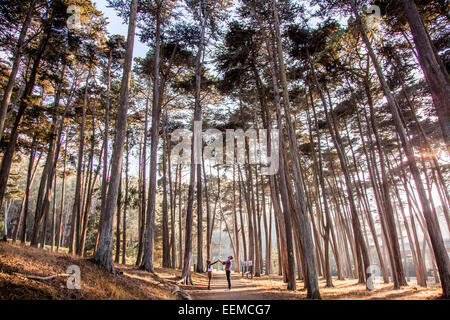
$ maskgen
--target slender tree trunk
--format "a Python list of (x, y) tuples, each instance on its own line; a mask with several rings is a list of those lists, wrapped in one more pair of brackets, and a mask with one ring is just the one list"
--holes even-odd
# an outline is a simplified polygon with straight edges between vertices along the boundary
[(128, 168), (129, 170), (129, 148), (130, 150), (128, 133), (127, 132), (126, 141), (126, 154), (125, 175), (125, 189), (124, 208), (123, 217), (122, 230), (123, 234), (122, 239), (122, 264), (126, 264), (126, 260), (127, 238), (127, 210), (129, 203), (128, 193), (129, 181)]
[(53, 252), (54, 251), (55, 241), (55, 235), (56, 215), (56, 189), (57, 175), (55, 175), (54, 178), (53, 198), (52, 215), (51, 234), (51, 250), (49, 251)]
[(25, 192), (17, 220), (17, 223), (13, 233), (12, 239), (14, 244), (16, 242), (20, 227), (22, 220), (22, 215), (24, 215), (23, 222), (23, 228), (27, 229), (26, 228), (26, 219), (28, 215), (28, 203), (25, 209), (25, 204), (28, 200), (32, 181), (37, 168), (37, 166), (37, 164), (33, 174), (34, 159), (36, 155), (36, 139), (37, 137), (35, 133), (32, 140), (28, 166)]
[[(323, 208), (325, 215), (325, 226), (324, 224), (325, 232), (324, 242), (325, 260), (326, 287), (333, 287), (332, 279), (331, 274), (329, 252), (330, 234), (332, 223), (327, 200), (328, 194), (325, 185), (325, 181), (323, 175), (323, 167), (321, 146), (320, 139), (320, 133), (316, 113), (313, 100), (312, 102), (315, 127), (317, 138), (318, 157), (319, 169), (318, 167), (319, 184), (322, 192)], [(307, 109), (308, 115), (308, 121), (309, 119), (309, 112)], [(312, 143), (313, 149), (315, 145)], [(337, 264), (337, 257), (335, 257)], [(314, 153), (314, 149), (311, 151)]]
[(278, 275), (281, 276), (283, 275), (282, 259), (281, 252), (280, 244), (279, 231), (278, 222), (276, 218), (275, 219), (275, 227), (276, 231), (277, 247), (278, 265)]
[(67, 163), (68, 135), (66, 132), (65, 150), (64, 154), (63, 171), (61, 186), (61, 190), (60, 211), (60, 218), (58, 227), (57, 242), (57, 246), (56, 251), (58, 252), (61, 245), (62, 245), (61, 241), (62, 237), (62, 227), (65, 215), (64, 212), (65, 189), (66, 165)]
[[(171, 235), (170, 245), (171, 249), (171, 268), (176, 268), (176, 242), (175, 219), (176, 194), (173, 186), (172, 179), (172, 175), (171, 156), (170, 158), (171, 152), (171, 142), (168, 138), (167, 131), (167, 124), (165, 127), (166, 132), (167, 146), (167, 156), (168, 170), (169, 184), (170, 206), (170, 211), (171, 217), (170, 221)], [(166, 120), (167, 118), (167, 106), (166, 108)], [(176, 188), (176, 182), (175, 184), (175, 190)]]
[[(146, 98), (146, 104), (144, 125), (143, 142), (142, 154), (141, 158), (142, 172), (141, 174), (142, 184), (140, 196), (141, 196), (140, 213), (140, 225), (138, 241), (138, 252), (136, 261), (136, 265), (141, 265), (142, 259), (142, 255), (144, 243), (145, 232), (146, 210), (146, 181), (147, 173), (146, 175), (147, 160), (148, 120), (148, 116), (150, 96), (150, 90), (149, 91)], [(148, 84), (150, 89), (150, 84), (149, 84)]]
[(84, 98), (82, 109), (82, 115), (80, 131), (80, 138), (78, 153), (75, 189), (73, 209), (72, 210), (72, 219), (71, 240), (71, 244), (69, 248), (69, 253), (74, 253), (79, 252), (78, 246), (76, 246), (80, 243), (81, 229), (82, 201), (81, 196), (82, 190), (82, 175), (83, 161), (84, 151), (85, 129), (86, 110), (88, 101), (88, 94), (89, 82), (92, 72), (93, 66), (90, 66), (86, 79), (85, 85)]
[(146, 223), (146, 227), (144, 239), (144, 248), (141, 268), (150, 272), (154, 273), (154, 237), (155, 215), (156, 184), (157, 172), (157, 151), (159, 139), (160, 102), (160, 72), (159, 67), (160, 63), (161, 31), (161, 2), (158, 2), (156, 16), (155, 55), (153, 92), (152, 111), (151, 144), (150, 167), (149, 185), (147, 206)]
[(206, 232), (207, 237), (206, 238), (206, 250), (207, 260), (211, 260), (211, 239), (210, 234), (212, 234), (212, 225), (210, 208), (210, 204), (207, 179), (206, 172), (203, 154), (202, 157), (202, 169), (203, 173), (204, 189), (205, 198), (207, 215), (206, 218), (207, 227)]
[[(55, 113), (50, 131), (50, 135), (47, 155), (46, 162), (44, 168), (42, 172), (41, 179), (38, 192), (38, 196), (36, 202), (36, 207), (31, 242), (31, 246), (38, 247), (39, 241), (39, 232), (41, 227), (43, 226), (44, 239), (45, 235), (48, 210), (46, 204), (47, 197), (50, 197), (51, 193), (51, 185), (53, 181), (49, 181), (51, 178), (52, 172), (52, 167), (54, 159), (56, 126), (57, 117)], [(43, 241), (41, 241), (41, 246), (43, 246)], [(44, 226), (42, 224), (44, 220)]]
[(179, 170), (178, 196), (179, 200), (178, 205), (178, 231), (179, 235), (178, 242), (178, 257), (179, 261), (178, 266), (181, 270), (183, 267), (183, 240), (182, 219), (182, 203), (184, 199), (182, 199), (182, 185), (181, 181), (182, 177), (182, 165), (180, 164), (177, 166), (179, 167), (178, 172)]
[(268, 275), (270, 274), (270, 247), (269, 242), (270, 242), (268, 226), (267, 220), (266, 203), (264, 192), (265, 188), (264, 187), (264, 180), (262, 176), (261, 178), (261, 184), (262, 194), (261, 192), (262, 200), (262, 205), (263, 217), (262, 215), (264, 229), (265, 249), (265, 274)]
[[(367, 150), (366, 142), (364, 138), (359, 111), (356, 111), (356, 115), (358, 128), (361, 142), (366, 161), (370, 179), (371, 184), (376, 202), (377, 208), (381, 216), (382, 205), (381, 207), (379, 192), (376, 184), (376, 180), (373, 168), (371, 159)], [(376, 231), (372, 217), (371, 212), (368, 210), (366, 213), (368, 221), (370, 231), (371, 231), (378, 258), (384, 282), (387, 283), (389, 281), (384, 261), (381, 252), (378, 240)], [(365, 118), (367, 123), (367, 135), (369, 138), (369, 144), (372, 145), (373, 144), (370, 132), (369, 122), (366, 111), (364, 111)], [(354, 96), (353, 90), (351, 90), (353, 100), (356, 106), (356, 100)], [(362, 171), (363, 177), (365, 173)]]
[(105, 216), (106, 203), (108, 182), (108, 161), (109, 139), (109, 133), (110, 111), (110, 102), (111, 80), (111, 75), (112, 53), (112, 49), (110, 49), (108, 57), (107, 76), (107, 94), (105, 106), (105, 121), (103, 142), (104, 144), (104, 153), (102, 173), (101, 198), (100, 212), (100, 216), (97, 234), (94, 252), (97, 250), (98, 243), (100, 232), (102, 225), (102, 217)]
[(368, 268), (370, 264), (369, 257), (366, 245), (365, 245), (358, 216), (350, 177), (339, 132), (338, 132), (333, 110), (331, 104), (329, 107), (326, 100), (321, 86), (318, 81), (316, 72), (313, 64), (308, 54), (308, 59), (311, 69), (314, 82), (320, 96), (324, 109), (330, 133), (338, 155), (345, 181), (350, 207), (351, 217), (354, 235), (354, 241), (356, 249), (356, 260), (358, 267), (359, 283), (365, 283), (369, 272)]
[[(252, 276), (255, 268), (255, 259), (254, 228), (252, 210), (250, 198), (250, 193), (249, 189), (251, 186), (249, 178), (249, 176), (247, 173), (246, 178), (247, 187), (246, 189), (245, 184), (242, 183), (242, 189), (243, 191), (246, 204), (247, 219), (248, 229), (248, 240), (249, 238), (248, 256), (249, 260), (253, 262), (252, 274)], [(242, 175), (241, 176), (242, 181), (243, 181), (242, 172), (238, 172)], [(245, 167), (248, 164), (244, 164)], [(240, 166), (239, 169), (240, 171)]]
[(167, 119), (164, 115), (164, 126), (163, 153), (162, 164), (163, 168), (162, 179), (163, 188), (162, 217), (162, 248), (163, 252), (162, 259), (162, 267), (170, 267), (170, 251), (169, 228), (169, 215), (168, 208), (167, 185), (167, 140), (166, 133)]
[[(190, 263), (192, 252), (192, 236), (193, 214), (194, 191), (195, 175), (196, 171), (201, 169), (200, 165), (196, 165), (195, 162), (196, 158), (200, 158), (201, 153), (202, 141), (194, 141), (199, 138), (194, 133), (192, 138), (191, 151), (190, 177), (189, 181), (188, 198), (186, 217), (185, 246), (183, 269), (181, 279), (186, 279), (190, 270)], [(208, 16), (206, 5), (206, 0), (201, 0), (201, 11), (202, 15), (201, 20), (201, 31), (196, 60), (195, 71), (195, 80), (196, 84), (195, 97), (195, 101), (194, 122), (201, 122), (202, 117), (201, 112), (201, 103), (200, 99), (201, 83), (201, 77), (202, 59), (205, 41), (206, 24)], [(196, 174), (200, 181), (197, 182), (197, 187), (200, 187), (198, 201), (199, 212), (201, 212), (201, 172)]]
[(122, 170), (121, 169), (120, 173), (120, 177), (118, 195), (117, 201), (116, 218), (116, 240), (115, 257), (114, 262), (119, 264), (120, 260), (120, 256), (121, 238), (120, 226), (121, 222), (121, 216), (122, 196)]
[[(240, 219), (241, 231), (243, 246), (244, 259), (246, 262), (248, 257), (247, 254), (247, 245), (245, 233), (244, 224), (244, 216), (242, 210), (242, 189), (240, 176), (238, 173), (238, 179), (239, 199), (239, 211)], [(238, 165), (238, 170), (239, 168), (239, 163)]]
[(83, 203), (81, 214), (82, 217), (81, 222), (81, 230), (79, 242), (77, 245), (77, 255), (82, 256), (84, 255), (85, 244), (88, 225), (89, 216), (91, 212), (92, 200), (93, 195), (97, 177), (100, 170), (102, 160), (104, 144), (102, 144), (102, 148), (100, 152), (99, 161), (97, 168), (94, 175), (93, 163), (94, 161), (95, 141), (95, 108), (92, 108), (92, 130), (90, 140), (91, 138), (91, 145), (89, 159), (87, 169), (88, 167), (88, 172), (86, 178), (84, 190)]
[(116, 131), (111, 159), (111, 170), (105, 210), (100, 231), (98, 247), (94, 255), (94, 259), (108, 270), (113, 272), (112, 253), (113, 238), (112, 229), (114, 213), (117, 201), (120, 177), (120, 173), (122, 165), (124, 142), (127, 129), (127, 113), (129, 102), (129, 91), (131, 76), (134, 40), (135, 36), (136, 19), (138, 0), (132, 0), (130, 11), (126, 48), (120, 94), (119, 107), (117, 112)]
[[(317, 275), (315, 270), (314, 247), (311, 234), (311, 228), (309, 222), (306, 206), (305, 195), (302, 184), (302, 180), (298, 160), (298, 147), (295, 138), (295, 134), (292, 127), (292, 121), (290, 115), (290, 106), (288, 89), (287, 84), (286, 72), (284, 62), (280, 31), (278, 13), (276, 4), (276, 0), (274, 0), (273, 5), (274, 17), (276, 40), (282, 87), (283, 91), (283, 106), (285, 112), (291, 158), (296, 190), (296, 200), (299, 210), (295, 216), (295, 223), (302, 231), (300, 236), (303, 253), (306, 265), (306, 272), (307, 276), (305, 284), (307, 288), (307, 298), (312, 299), (321, 299), (320, 295)], [(272, 72), (273, 78), (277, 72)], [(276, 69), (272, 66), (273, 71)]]
[[(286, 275), (288, 282), (288, 290), (296, 290), (295, 266), (294, 253), (294, 246), (292, 236), (291, 209), (287, 189), (287, 185), (285, 171), (286, 173), (285, 163), (283, 153), (284, 153), (283, 136), (283, 127), (281, 122), (280, 101), (278, 86), (278, 80), (276, 77), (275, 62), (272, 48), (268, 46), (268, 50), (271, 59), (272, 77), (274, 89), (277, 122), (279, 133), (278, 141), (279, 155), (279, 177), (280, 183), (281, 201), (283, 208), (285, 228), (287, 257), (286, 262)], [(276, 5), (274, 1), (274, 11), (276, 7)], [(276, 152), (275, 150), (271, 150), (271, 152)], [(283, 227), (279, 223), (280, 228)]]
[[(93, 171), (92, 163), (91, 162), (89, 173), (89, 184), (87, 188), (86, 197), (85, 195), (86, 200), (83, 212), (82, 227), (80, 239), (80, 242), (78, 246), (78, 255), (83, 256), (85, 251), (85, 247), (87, 230), (88, 226), (89, 216), (91, 212), (92, 204), (92, 200), (94, 193), (94, 187), (96, 183), (101, 167), (100, 163), (102, 162), (103, 150), (104, 146), (103, 143), (100, 151), (99, 162), (94, 174), (94, 176), (92, 179)], [(94, 146), (92, 146), (92, 153), (94, 149)], [(93, 159), (93, 152), (92, 157)]]
[(197, 174), (197, 232), (197, 257), (196, 272), (202, 273), (204, 271), (203, 268), (203, 209), (202, 202), (203, 204), (202, 195), (202, 186), (201, 177), (202, 173), (201, 164), (198, 163), (196, 172)]
[(407, 285), (401, 262), (401, 257), (398, 238), (394, 218), (393, 208), (391, 203), (389, 185), (386, 170), (386, 166), (383, 148), (381, 144), (381, 140), (378, 132), (378, 128), (375, 122), (375, 114), (369, 91), (367, 94), (369, 103), (370, 117), (376, 144), (377, 146), (379, 157), (382, 180), (381, 186), (383, 193), (384, 210), (385, 214), (384, 218), (387, 224), (393, 256), (393, 266), (395, 269), (391, 272), (395, 272), (394, 281), (394, 289), (398, 289), (402, 286)]

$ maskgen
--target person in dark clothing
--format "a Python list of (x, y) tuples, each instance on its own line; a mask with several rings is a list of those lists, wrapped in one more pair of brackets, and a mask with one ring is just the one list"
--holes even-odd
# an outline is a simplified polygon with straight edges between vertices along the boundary
[(231, 290), (231, 280), (230, 276), (231, 272), (231, 260), (234, 258), (231, 256), (229, 256), (227, 261), (223, 261), (219, 259), (217, 260), (221, 263), (226, 266), (225, 267), (226, 275), (228, 283), (228, 290)]

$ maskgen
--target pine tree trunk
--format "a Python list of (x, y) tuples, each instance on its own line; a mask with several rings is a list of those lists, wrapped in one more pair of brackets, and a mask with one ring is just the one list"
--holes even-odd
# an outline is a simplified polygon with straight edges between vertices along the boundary
[[(296, 199), (297, 205), (300, 210), (295, 214), (295, 224), (299, 226), (302, 232), (300, 236), (303, 252), (303, 257), (305, 260), (307, 278), (306, 276), (307, 298), (312, 299), (320, 299), (320, 294), (317, 276), (315, 269), (314, 247), (311, 234), (311, 227), (309, 223), (308, 215), (306, 207), (305, 195), (302, 184), (302, 180), (298, 160), (298, 148), (292, 126), (292, 121), (290, 117), (290, 111), (289, 94), (287, 84), (286, 72), (284, 62), (279, 23), (278, 13), (275, 0), (273, 4), (276, 40), (278, 59), (280, 69), (281, 81), (283, 92), (283, 105), (285, 113), (288, 132), (290, 152), (293, 172), (296, 190)], [(276, 76), (276, 72), (272, 72), (272, 77)], [(274, 65), (272, 68), (275, 71)]]
[(161, 11), (160, 4), (158, 4), (156, 16), (155, 52), (154, 77), (153, 90), (152, 113), (151, 142), (150, 167), (149, 184), (146, 219), (146, 227), (144, 239), (144, 248), (141, 268), (152, 273), (154, 272), (154, 238), (155, 216), (156, 183), (157, 173), (157, 151), (159, 139), (159, 127), (161, 106), (160, 103), (160, 70), (159, 66), (160, 62), (161, 36)]
[(129, 102), (129, 91), (131, 76), (134, 40), (135, 36), (136, 19), (138, 0), (132, 0), (130, 11), (126, 48), (121, 85), (118, 111), (117, 112), (116, 131), (111, 159), (111, 168), (105, 210), (102, 221), (97, 249), (94, 255), (94, 259), (101, 265), (111, 272), (114, 271), (112, 260), (112, 254), (113, 236), (112, 232), (114, 212), (116, 207), (122, 163), (125, 137), (127, 129), (127, 114)]
[(262, 193), (261, 191), (262, 201), (262, 205), (263, 217), (262, 215), (264, 229), (265, 249), (265, 274), (268, 275), (270, 274), (270, 247), (269, 242), (270, 242), (268, 226), (267, 220), (266, 203), (264, 192), (265, 188), (264, 187), (264, 183), (263, 176), (261, 176), (261, 185)]
[[(196, 158), (200, 158), (202, 145), (202, 141), (195, 141), (198, 137), (194, 134), (193, 134), (191, 146), (191, 155), (190, 174), (188, 194), (188, 198), (186, 216), (185, 242), (184, 261), (181, 279), (186, 279), (190, 270), (190, 265), (192, 253), (192, 238), (193, 216), (194, 189), (196, 169), (201, 171), (201, 165), (196, 165), (195, 162)], [(196, 59), (195, 70), (195, 99), (194, 122), (201, 123), (202, 116), (201, 111), (200, 90), (201, 92), (201, 73), (203, 52), (205, 43), (206, 22), (208, 17), (206, 5), (206, 1), (202, 0), (200, 4), (201, 16), (201, 31)], [(200, 208), (199, 212), (201, 212), (201, 172), (197, 172), (197, 176), (200, 181), (197, 181), (197, 187), (200, 187), (198, 200), (197, 204)], [(196, 147), (199, 143), (200, 148)]]
[[(323, 206), (323, 210), (325, 214), (325, 221), (324, 226), (325, 232), (324, 243), (325, 265), (326, 287), (333, 287), (332, 279), (331, 274), (329, 251), (330, 237), (330, 233), (332, 225), (331, 218), (329, 210), (327, 197), (328, 197), (327, 191), (325, 186), (325, 182), (323, 174), (323, 166), (321, 146), (320, 134), (315, 108), (314, 102), (312, 101), (314, 121), (317, 138), (318, 160), (319, 165), (317, 169), (319, 179), (319, 183), (322, 194)], [(314, 142), (311, 135), (311, 144), (313, 148), (312, 153), (315, 161), (315, 157)], [(310, 123), (309, 112), (307, 109), (307, 114), (308, 120)], [(312, 134), (310, 128), (310, 135)], [(337, 263), (337, 257), (335, 257)]]
[(207, 178), (205, 166), (204, 162), (204, 158), (202, 155), (202, 167), (203, 175), (205, 200), (206, 204), (205, 203), (207, 213), (206, 220), (207, 225), (206, 232), (207, 237), (206, 242), (206, 250), (207, 260), (211, 260), (211, 256), (212, 254), (211, 250), (212, 246), (210, 234), (212, 234), (212, 229), (211, 212), (208, 188)]
[[(163, 252), (162, 259), (162, 266), (167, 268), (170, 267), (170, 252), (169, 229), (169, 217), (168, 208), (167, 185), (167, 139), (164, 133), (163, 148), (163, 159), (162, 157), (163, 165), (162, 163), (163, 168), (162, 179), (163, 189), (162, 212), (162, 248)], [(168, 118), (164, 117), (164, 127), (163, 129), (165, 134), (167, 123), (167, 119)]]
[(129, 139), (128, 134), (127, 132), (126, 141), (126, 154), (125, 175), (125, 188), (124, 209), (123, 213), (122, 232), (123, 232), (122, 239), (122, 264), (126, 264), (126, 260), (127, 238), (127, 211), (129, 203), (128, 193), (129, 181), (128, 168), (129, 170)]
[[(281, 122), (280, 101), (278, 86), (278, 80), (276, 76), (274, 56), (272, 48), (268, 46), (268, 51), (270, 56), (275, 99), (275, 106), (278, 129), (279, 167), (279, 179), (280, 183), (279, 185), (281, 196), (281, 201), (283, 208), (285, 233), (286, 237), (286, 248), (281, 248), (282, 251), (286, 250), (287, 256), (285, 262), (286, 275), (288, 282), (288, 290), (296, 290), (295, 266), (294, 253), (294, 245), (292, 237), (291, 208), (288, 195), (286, 177), (285, 172), (287, 172), (283, 155), (284, 151), (283, 138), (283, 127)], [(271, 152), (275, 152), (275, 150), (271, 150)], [(279, 225), (282, 228), (281, 222)], [(275, 2), (274, 7), (275, 9)]]
[(66, 133), (65, 149), (64, 156), (63, 169), (63, 173), (61, 185), (61, 190), (60, 211), (60, 218), (58, 228), (57, 240), (57, 244), (56, 251), (58, 252), (61, 245), (62, 245), (61, 240), (62, 242), (62, 227), (64, 220), (65, 214), (64, 216), (64, 211), (65, 189), (65, 182), (66, 172), (68, 141), (68, 134)]
[[(244, 183), (242, 183), (242, 188), (246, 205), (248, 232), (249, 247), (248, 248), (248, 258), (250, 262), (251, 260), (253, 264), (252, 273), (252, 277), (255, 270), (255, 258), (254, 229), (252, 209), (250, 195), (250, 191), (249, 189), (251, 185), (249, 180), (249, 176), (247, 173), (246, 177), (246, 181), (247, 189)], [(242, 180), (243, 181), (242, 172), (240, 172)], [(248, 164), (244, 164), (244, 166), (248, 166)]]
[(197, 213), (197, 257), (196, 272), (202, 273), (204, 271), (203, 268), (203, 209), (202, 202), (203, 204), (202, 195), (202, 186), (201, 177), (202, 173), (201, 164), (198, 164), (196, 172), (197, 174)]
[(380, 137), (378, 132), (378, 128), (375, 122), (375, 114), (371, 98), (370, 93), (367, 93), (369, 105), (371, 123), (379, 156), (382, 181), (381, 185), (383, 196), (384, 209), (385, 214), (384, 218), (387, 224), (393, 256), (393, 264), (395, 275), (393, 276), (394, 282), (394, 289), (400, 289), (400, 286), (406, 286), (407, 284), (403, 270), (399, 245), (399, 242), (394, 219), (393, 207), (392, 206), (390, 196), (389, 184), (386, 171), (386, 166), (383, 148), (382, 146)]
[(56, 215), (56, 189), (57, 175), (55, 175), (54, 178), (53, 198), (52, 213), (51, 235), (51, 250), (49, 251), (53, 252), (54, 251), (55, 241), (55, 235)]
[(240, 169), (239, 168), (239, 163), (238, 166), (238, 180), (239, 200), (239, 213), (240, 219), (241, 231), (243, 246), (244, 261), (248, 261), (247, 258), (248, 258), (247, 253), (247, 245), (245, 233), (244, 224), (244, 217), (242, 207), (242, 185), (241, 178), (239, 173)]
[[(135, 265), (140, 266), (142, 262), (142, 257), (144, 242), (145, 231), (146, 211), (146, 182), (147, 176), (146, 172), (147, 164), (147, 154), (148, 118), (150, 95), (150, 90), (149, 91), (146, 97), (146, 104), (144, 125), (143, 142), (142, 154), (140, 158), (141, 163), (142, 167), (141, 179), (140, 206), (140, 224), (138, 240), (138, 252), (136, 261)], [(149, 84), (148, 84), (150, 89), (150, 84)]]
[(80, 138), (78, 153), (75, 189), (74, 200), (72, 211), (72, 219), (71, 240), (71, 244), (69, 248), (69, 254), (79, 252), (78, 245), (80, 242), (81, 230), (82, 198), (81, 200), (82, 186), (82, 175), (83, 163), (84, 151), (85, 129), (86, 110), (88, 101), (88, 94), (89, 82), (92, 72), (93, 66), (90, 66), (86, 79), (85, 84), (84, 99), (82, 107), (82, 115), (79, 140)]
[(112, 49), (110, 50), (108, 55), (107, 78), (107, 93), (105, 107), (105, 121), (103, 142), (104, 146), (104, 153), (102, 173), (101, 198), (100, 212), (100, 216), (97, 234), (94, 252), (97, 250), (98, 242), (100, 233), (100, 229), (102, 225), (102, 218), (105, 214), (108, 180), (108, 161), (109, 139), (109, 133), (110, 111), (110, 102), (111, 80)]
[(184, 199), (182, 199), (182, 185), (181, 181), (182, 177), (182, 165), (180, 164), (178, 169), (179, 173), (178, 178), (179, 176), (178, 191), (178, 196), (179, 200), (178, 205), (178, 231), (179, 235), (178, 240), (178, 265), (179, 269), (183, 269), (183, 239), (182, 218), (182, 203)]
[[(35, 134), (32, 141), (28, 166), (26, 184), (25, 192), (17, 220), (17, 222), (13, 233), (12, 240), (15, 244), (19, 232), (22, 221), (22, 216), (24, 215), (28, 216), (28, 206), (26, 209), (26, 213), (24, 214), (25, 210), (25, 204), (29, 198), (29, 194), (33, 176), (33, 170), (34, 160), (36, 153), (36, 134)], [(24, 217), (23, 225), (26, 230), (26, 222)]]
[(47, 220), (46, 210), (45, 205), (46, 199), (49, 195), (49, 188), (50, 184), (49, 181), (54, 158), (55, 143), (56, 121), (57, 120), (56, 115), (54, 115), (52, 124), (50, 132), (50, 140), (48, 146), (47, 156), (45, 164), (42, 172), (41, 179), (39, 187), (38, 194), (36, 201), (36, 206), (34, 218), (34, 222), (31, 241), (31, 246), (38, 247), (39, 239), (39, 232), (42, 226), (44, 220), (44, 233), (46, 228), (45, 224)]
[(232, 206), (233, 218), (234, 234), (236, 250), (235, 255), (235, 272), (239, 273), (240, 271), (240, 252), (239, 229), (237, 216), (236, 207), (236, 191), (235, 170), (235, 165), (233, 162), (233, 182), (232, 184), (233, 202)]
[(119, 264), (120, 260), (120, 256), (121, 238), (120, 226), (121, 222), (121, 216), (122, 196), (122, 172), (123, 170), (120, 171), (120, 176), (119, 187), (117, 203), (116, 218), (116, 238), (115, 253), (115, 257), (114, 262)]
[[(170, 261), (171, 268), (176, 268), (176, 241), (175, 218), (176, 194), (172, 181), (172, 175), (171, 156), (170, 158), (171, 152), (171, 142), (168, 138), (167, 131), (167, 125), (164, 127), (166, 128), (167, 150), (168, 173), (169, 183), (170, 207), (170, 213), (171, 217), (170, 221), (171, 237), (170, 243), (171, 251), (171, 263)], [(167, 106), (166, 108), (166, 120), (167, 118)], [(176, 188), (176, 182), (175, 184), (175, 190)]]

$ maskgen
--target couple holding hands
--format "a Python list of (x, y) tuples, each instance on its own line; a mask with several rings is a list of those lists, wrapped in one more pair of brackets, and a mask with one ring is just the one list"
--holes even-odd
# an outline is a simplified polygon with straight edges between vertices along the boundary
[(211, 260), (207, 260), (208, 283), (208, 290), (210, 290), (210, 286), (212, 277), (213, 268), (212, 266), (218, 262), (226, 266), (225, 267), (226, 274), (228, 285), (228, 291), (232, 290), (231, 289), (231, 280), (230, 276), (231, 270), (231, 261), (233, 258), (233, 256), (229, 256), (227, 261), (222, 261), (220, 258), (214, 262), (211, 262)]

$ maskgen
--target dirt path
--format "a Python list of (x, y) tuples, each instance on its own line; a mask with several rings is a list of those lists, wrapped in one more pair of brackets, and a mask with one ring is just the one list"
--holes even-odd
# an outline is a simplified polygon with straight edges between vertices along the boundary
[(227, 291), (228, 287), (225, 271), (213, 272), (213, 278), (211, 282), (211, 290), (207, 289), (208, 280), (206, 275), (199, 278), (194, 281), (194, 285), (184, 289), (196, 300), (255, 300), (266, 299), (266, 291), (263, 287), (259, 287), (249, 279), (244, 278), (239, 274), (231, 274), (231, 283), (232, 287), (231, 291)]
[[(182, 291), (189, 293), (193, 300), (297, 300), (306, 298), (306, 292), (303, 281), (297, 281), (297, 290), (288, 292), (281, 276), (276, 275), (256, 277), (253, 279), (242, 278), (241, 274), (236, 273), (232, 273), (232, 287), (231, 292), (227, 290), (227, 283), (225, 271), (214, 271), (211, 286), (211, 290), (206, 289), (208, 282), (206, 273), (192, 273), (193, 285), (184, 285), (179, 284), (180, 270), (166, 269), (159, 268), (157, 271), (160, 276), (174, 285), (178, 285)], [(334, 277), (333, 281), (334, 287), (330, 288), (326, 288), (326, 281), (323, 277), (319, 279), (320, 292), (323, 299), (330, 300), (335, 300), (350, 299), (355, 300), (382, 299), (386, 300), (395, 299), (419, 300), (430, 299), (437, 299), (442, 294), (442, 290), (439, 285), (430, 283), (429, 287), (425, 288), (417, 286), (415, 282), (411, 280), (408, 286), (403, 287), (399, 290), (393, 290), (393, 283), (386, 284), (382, 283), (378, 289), (371, 291), (367, 291), (364, 284), (358, 284), (357, 279), (338, 280)]]

